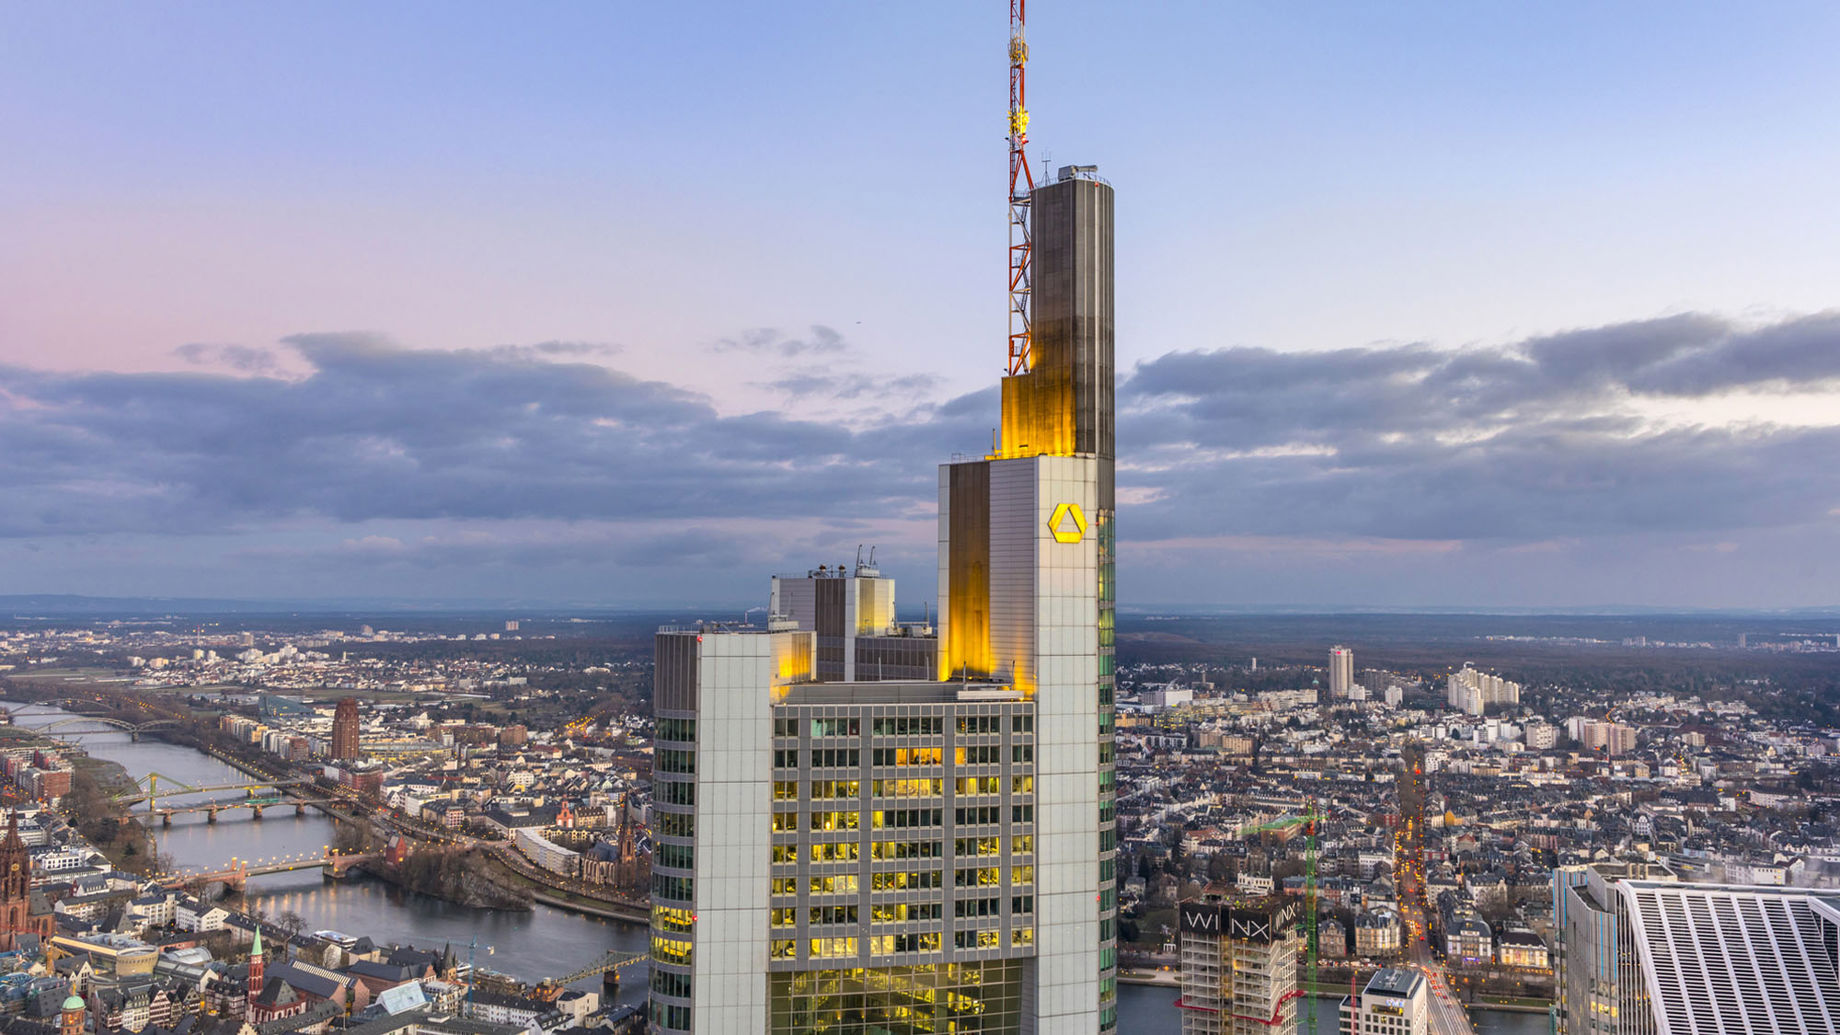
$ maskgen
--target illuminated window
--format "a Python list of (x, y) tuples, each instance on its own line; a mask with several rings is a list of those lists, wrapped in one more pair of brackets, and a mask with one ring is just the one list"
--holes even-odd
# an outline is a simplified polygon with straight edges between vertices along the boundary
[(651, 944), (651, 957), (661, 962), (687, 965), (692, 963), (693, 945), (690, 941), (654, 935)]
[(858, 951), (858, 940), (852, 937), (837, 937), (835, 938), (814, 938), (810, 940), (810, 950), (809, 954), (811, 958), (835, 958), (856, 956)]

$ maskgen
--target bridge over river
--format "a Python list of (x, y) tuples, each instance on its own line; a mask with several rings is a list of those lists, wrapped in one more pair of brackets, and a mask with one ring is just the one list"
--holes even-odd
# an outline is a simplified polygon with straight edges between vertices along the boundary
[[(611, 953), (628, 956), (644, 952), (650, 939), (644, 925), (576, 914), (540, 904), (530, 911), (501, 911), (468, 907), (414, 894), (376, 880), (325, 881), (327, 847), (334, 841), (335, 820), (313, 807), (297, 817), (292, 809), (270, 807), (262, 822), (228, 822), (228, 811), (213, 826), (206, 813), (175, 812), (170, 826), (155, 826), (158, 848), (178, 863), (170, 879), (225, 873), (232, 861), (245, 862), (245, 905), (273, 916), (296, 912), (309, 930), (334, 930), (387, 943), (438, 950), (450, 944), (461, 952), (477, 937), (479, 966), (533, 982), (574, 973)], [(235, 797), (259, 781), (200, 751), (149, 736), (135, 743), (128, 730), (110, 730), (72, 735), (93, 757), (119, 763), (137, 782), (157, 771), (160, 807)], [(35, 728), (75, 715), (39, 705), (11, 704), (18, 725)], [(646, 983), (642, 961), (623, 968), (618, 1003), (642, 1001)], [(188, 796), (168, 789), (168, 778), (190, 787), (221, 789)], [(597, 987), (599, 980), (588, 975), (577, 987)], [(234, 815), (251, 816), (253, 809), (236, 808)], [(290, 787), (291, 793), (307, 793), (307, 787)]]

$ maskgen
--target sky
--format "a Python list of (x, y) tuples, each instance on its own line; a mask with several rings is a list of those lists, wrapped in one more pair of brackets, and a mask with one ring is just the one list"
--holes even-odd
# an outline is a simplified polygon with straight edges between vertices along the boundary
[[(754, 603), (770, 574), (844, 560), (871, 544), (910, 607), (933, 596), (937, 462), (988, 446), (1005, 349), (1007, 4), (782, 4), (56, 4), (10, 10), (0, 59), (0, 593), (445, 600), (630, 607)], [(1840, 124), (1832, 117), (1840, 9), (1825, 3), (1271, 4), (1038, 1), (1030, 6), (1031, 148), (1036, 167), (1094, 163), (1116, 188), (1121, 607), (1796, 607), (1840, 604), (1832, 559), (1840, 549)]]

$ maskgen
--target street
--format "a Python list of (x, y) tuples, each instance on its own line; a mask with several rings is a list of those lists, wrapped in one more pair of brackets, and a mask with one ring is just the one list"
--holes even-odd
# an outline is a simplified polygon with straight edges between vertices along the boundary
[(1428, 928), (1422, 908), (1416, 900), (1403, 903), (1406, 938), (1411, 939), (1408, 957), (1416, 968), (1426, 977), (1430, 990), (1430, 1024), (1432, 1035), (1477, 1035), (1466, 1010), (1457, 1000), (1448, 982), (1444, 969), (1428, 944)]

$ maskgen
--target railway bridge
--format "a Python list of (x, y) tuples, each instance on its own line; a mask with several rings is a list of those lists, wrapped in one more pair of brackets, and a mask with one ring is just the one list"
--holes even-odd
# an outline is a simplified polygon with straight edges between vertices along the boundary
[[(130, 787), (110, 796), (112, 800), (125, 806), (145, 804), (149, 813), (160, 816), (163, 826), (170, 826), (174, 815), (197, 813), (207, 813), (209, 823), (216, 823), (220, 813), (227, 810), (249, 808), (252, 819), (260, 820), (266, 808), (292, 803), (297, 815), (304, 814), (309, 802), (300, 798), (299, 786), (312, 783), (307, 778), (287, 778), (238, 784), (192, 785), (156, 772), (151, 772)], [(193, 796), (223, 791), (241, 791), (240, 795), (198, 800)], [(162, 805), (162, 795), (169, 800)]]

